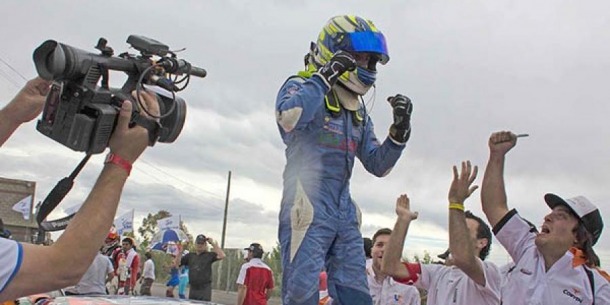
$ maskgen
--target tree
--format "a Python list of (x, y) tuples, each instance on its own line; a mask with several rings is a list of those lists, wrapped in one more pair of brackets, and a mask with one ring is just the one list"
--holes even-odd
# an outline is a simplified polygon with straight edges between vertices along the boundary
[[(418, 254), (415, 254), (412, 260), (418, 263), (427, 264), (434, 263), (430, 254), (428, 251), (424, 250), (424, 254), (423, 258), (420, 258)], [(403, 260), (408, 262), (410, 260), (406, 259), (403, 259)]]
[[(158, 221), (165, 218), (173, 216), (172, 214), (165, 210), (160, 210), (154, 215), (150, 213), (143, 219), (142, 226), (138, 227), (138, 232), (142, 239), (139, 243), (141, 249), (147, 249), (150, 245), (153, 235), (158, 232)], [(190, 233), (185, 223), (181, 219), (180, 224), (180, 229), (187, 235), (189, 243), (193, 241), (193, 237)], [(192, 245), (186, 245), (186, 250), (192, 251)]]
[(276, 242), (276, 246), (272, 248), (272, 249), (269, 253), (265, 254), (264, 259), (265, 263), (271, 268), (273, 272), (275, 288), (274, 287), (273, 294), (275, 296), (280, 296), (282, 287), (282, 265), (280, 244)]
[(187, 250), (190, 252), (191, 252), (195, 251), (193, 243), (194, 239), (193, 235), (189, 232), (188, 228), (184, 222), (184, 221), (181, 220), (180, 223), (180, 228), (186, 235), (188, 239), (188, 240), (187, 244), (183, 244), (183, 249)]
[(141, 249), (146, 249), (149, 247), (151, 240), (153, 236), (158, 230), (157, 221), (164, 218), (171, 217), (172, 215), (171, 213), (165, 210), (160, 210), (154, 215), (150, 213), (143, 219), (142, 224), (138, 229), (138, 233), (141, 235), (142, 239), (141, 245)]

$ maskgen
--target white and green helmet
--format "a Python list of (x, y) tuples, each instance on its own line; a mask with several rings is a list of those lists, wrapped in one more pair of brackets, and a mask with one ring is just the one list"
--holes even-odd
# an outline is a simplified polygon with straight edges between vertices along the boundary
[(316, 44), (312, 44), (312, 48), (307, 59), (307, 69), (310, 71), (315, 71), (328, 62), (337, 51), (341, 50), (353, 53), (368, 53), (372, 55), (370, 65), (366, 68), (359, 67), (355, 70), (350, 72), (345, 72), (339, 79), (347, 88), (358, 94), (363, 95), (371, 88), (374, 83), (376, 74), (375, 64), (378, 62), (385, 64), (389, 61), (389, 57), (385, 37), (375, 26), (371, 21), (357, 16), (349, 15), (344, 15), (331, 18), (323, 28), (319, 35)]

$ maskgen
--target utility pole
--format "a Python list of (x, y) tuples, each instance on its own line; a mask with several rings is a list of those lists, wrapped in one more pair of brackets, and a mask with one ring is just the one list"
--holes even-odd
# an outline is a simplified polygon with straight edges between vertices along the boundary
[(231, 171), (229, 171), (228, 174), (228, 179), (226, 195), (225, 204), (224, 214), (223, 225), (221, 241), (221, 248), (224, 249), (225, 243), (225, 238), (227, 221), (228, 209), (229, 199), (231, 180)]

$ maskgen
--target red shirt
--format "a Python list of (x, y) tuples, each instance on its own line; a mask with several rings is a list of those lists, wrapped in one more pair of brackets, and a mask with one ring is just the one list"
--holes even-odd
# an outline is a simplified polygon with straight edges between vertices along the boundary
[(270, 268), (259, 258), (253, 258), (248, 262), (243, 264), (236, 282), (247, 287), (246, 294), (243, 305), (267, 305), (266, 291), (274, 287), (273, 274)]
[[(129, 286), (133, 288), (136, 284), (137, 279), (137, 275), (140, 267), (140, 260), (139, 256), (136, 251), (132, 249), (129, 251), (134, 251), (133, 258), (130, 265), (128, 266), (129, 270), (130, 278)], [(123, 259), (127, 260), (129, 256), (124, 252), (119, 250), (116, 255), (114, 264), (115, 266), (115, 274), (119, 276), (119, 260)]]

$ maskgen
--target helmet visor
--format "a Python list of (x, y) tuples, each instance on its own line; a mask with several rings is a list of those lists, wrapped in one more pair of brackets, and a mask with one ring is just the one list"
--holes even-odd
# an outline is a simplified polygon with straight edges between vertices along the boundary
[(389, 60), (389, 56), (388, 52), (385, 38), (383, 34), (380, 32), (363, 31), (365, 32), (356, 32), (348, 33), (346, 38), (347, 45), (346, 47), (347, 51), (358, 52), (363, 52), (374, 53), (380, 55), (380, 62), (385, 65)]

